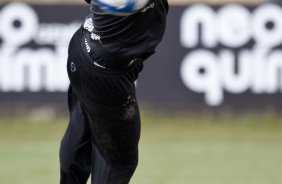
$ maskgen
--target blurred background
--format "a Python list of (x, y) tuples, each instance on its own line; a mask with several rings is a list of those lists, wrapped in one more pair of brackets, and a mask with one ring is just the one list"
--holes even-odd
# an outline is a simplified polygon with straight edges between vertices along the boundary
[[(140, 143), (140, 162), (131, 183), (138, 184), (282, 184), (282, 116), (280, 112), (282, 108), (282, 2), (273, 0), (266, 1), (260, 0), (208, 0), (204, 1), (170, 0), (170, 11), (168, 17), (166, 34), (155, 55), (148, 60), (137, 82), (137, 91), (142, 117), (142, 133)], [(0, 182), (7, 184), (48, 184), (59, 183), (59, 163), (58, 154), (60, 142), (68, 122), (66, 92), (69, 83), (65, 69), (68, 43), (72, 35), (89, 12), (89, 7), (81, 0), (44, 0), (6, 1), (0, 0)]]

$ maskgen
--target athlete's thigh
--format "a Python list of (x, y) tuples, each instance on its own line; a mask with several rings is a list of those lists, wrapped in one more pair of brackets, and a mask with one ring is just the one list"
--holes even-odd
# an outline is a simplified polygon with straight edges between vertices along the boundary
[(100, 72), (89, 70), (84, 72), (81, 88), (81, 99), (83, 107), (89, 119), (91, 128), (98, 148), (107, 161), (114, 165), (136, 165), (138, 158), (138, 144), (140, 136), (140, 116), (135, 93), (134, 75), (138, 74), (138, 66), (130, 70), (116, 74), (104, 72)]
[(62, 139), (60, 149), (60, 163), (61, 167), (65, 172), (69, 172), (70, 167), (73, 165), (80, 165), (80, 168), (85, 170), (82, 172), (88, 173), (90, 172), (89, 168), (91, 163), (91, 139), (89, 127), (87, 118), (79, 103), (75, 94), (74, 95), (71, 86), (68, 92), (68, 101), (70, 114), (70, 118), (68, 126), (66, 131)]

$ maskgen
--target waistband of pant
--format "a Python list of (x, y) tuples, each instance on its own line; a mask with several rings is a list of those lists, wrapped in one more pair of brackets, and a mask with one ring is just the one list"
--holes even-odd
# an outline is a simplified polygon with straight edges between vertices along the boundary
[[(130, 66), (136, 62), (142, 62), (152, 55), (152, 53), (146, 53), (135, 55), (127, 56), (110, 53), (102, 49), (98, 49), (91, 51), (89, 54), (90, 58), (99, 65), (106, 68), (125, 68)], [(94, 59), (98, 57), (97, 56), (101, 58), (102, 59)]]

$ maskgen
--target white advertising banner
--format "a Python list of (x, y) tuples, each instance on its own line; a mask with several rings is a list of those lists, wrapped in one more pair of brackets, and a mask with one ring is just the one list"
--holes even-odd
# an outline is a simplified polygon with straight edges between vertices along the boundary
[[(195, 3), (187, 6), (171, 6), (168, 17), (166, 33), (162, 42), (157, 49), (157, 53), (145, 62), (145, 67), (138, 81), (137, 92), (140, 103), (157, 105), (163, 107), (172, 107), (190, 109), (226, 107), (252, 109), (273, 107), (282, 108), (282, 5), (273, 3), (268, 3), (256, 5), (226, 4), (216, 6), (212, 5)], [(51, 102), (65, 103), (66, 92), (69, 84), (65, 67), (67, 58), (68, 43), (71, 37), (89, 11), (88, 6), (76, 5), (36, 5), (21, 3), (0, 4), (0, 104), (14, 103)]]

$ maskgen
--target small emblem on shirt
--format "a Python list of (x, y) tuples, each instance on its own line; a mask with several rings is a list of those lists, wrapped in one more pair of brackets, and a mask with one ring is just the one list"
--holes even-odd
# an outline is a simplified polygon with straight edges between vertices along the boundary
[(87, 18), (89, 19), (86, 19), (83, 26), (85, 30), (86, 29), (88, 32), (92, 32), (94, 29), (93, 21), (92, 18)]
[(91, 33), (91, 39), (97, 41), (99, 41), (101, 44), (101, 37), (98, 35), (94, 33)]

